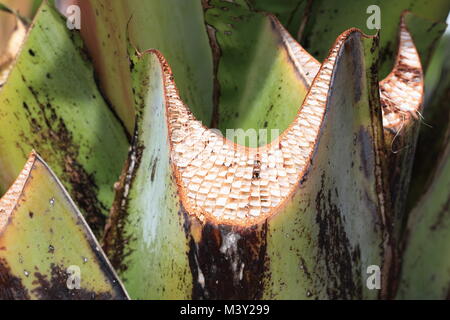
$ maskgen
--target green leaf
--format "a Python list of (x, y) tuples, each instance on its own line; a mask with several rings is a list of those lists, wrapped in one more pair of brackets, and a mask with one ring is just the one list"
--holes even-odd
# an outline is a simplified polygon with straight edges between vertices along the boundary
[(449, 135), (448, 131), (450, 120), (450, 111), (448, 108), (448, 102), (450, 98), (450, 36), (446, 35), (442, 40), (437, 53), (430, 68), (434, 75), (435, 81), (430, 77), (427, 82), (429, 90), (423, 115), (423, 121), (421, 125), (417, 149), (415, 156), (411, 184), (411, 189), (408, 198), (408, 210), (411, 210), (430, 186), (437, 167), (437, 159), (441, 159), (449, 139)]
[(254, 10), (273, 13), (288, 30), (295, 37), (300, 34), (301, 34), (307, 20), (306, 17), (312, 3), (312, 0), (283, 0), (279, 1), (263, 0), (247, 0), (248, 6)]
[(131, 150), (121, 178), (115, 202), (111, 214), (111, 220), (105, 233), (104, 248), (113, 265), (119, 274), (132, 298), (137, 299), (188, 299), (192, 290), (192, 277), (189, 273), (189, 264), (186, 253), (188, 249), (185, 236), (180, 237), (183, 233), (183, 218), (176, 184), (172, 176), (166, 119), (164, 89), (162, 80), (164, 76), (158, 57), (153, 54), (146, 54), (135, 63), (133, 74), (137, 114), (136, 132)]
[[(397, 297), (399, 299), (449, 299), (450, 289), (450, 256), (447, 251), (450, 240), (450, 146), (448, 141), (445, 150), (437, 164), (437, 169), (434, 173), (432, 182), (410, 214), (403, 246), (404, 250), (401, 275)], [(447, 138), (450, 133), (447, 129)]]
[[(438, 44), (448, 25), (442, 20), (440, 15), (433, 17), (435, 19), (425, 18), (420, 12), (416, 14), (407, 12), (404, 15), (407, 27), (413, 38), (416, 47), (419, 54), (424, 71), (424, 73), (428, 73), (429, 66)], [(450, 10), (450, 5), (446, 11)]]
[[(220, 129), (225, 133), (226, 129), (236, 128), (249, 129), (285, 129), (298, 110), (307, 91), (295, 71), (282, 42), (280, 32), (266, 15), (251, 11), (245, 3), (232, 3), (225, 1), (211, 1), (204, 4), (206, 12), (204, 18), (200, 0), (189, 5), (186, 1), (172, 0), (163, 2), (115, 1), (85, 1), (80, 3), (85, 20), (82, 32), (90, 52), (94, 59), (102, 86), (112, 104), (131, 133), (134, 122), (132, 104), (132, 96), (128, 62), (124, 58), (127, 53), (126, 38), (139, 51), (152, 48), (160, 50), (171, 64), (183, 100), (190, 105), (194, 114), (206, 124)], [(286, 108), (286, 104), (294, 107)]]
[(113, 199), (113, 184), (118, 178), (127, 154), (128, 142), (124, 129), (106, 104), (96, 85), (92, 68), (77, 33), (68, 30), (62, 17), (52, 8), (45, 3), (39, 11), (31, 29), (6, 83), (0, 91), (0, 120), (2, 124), (0, 128), (0, 192), (6, 190), (21, 170), (20, 166), (27, 158), (28, 150), (35, 149), (46, 159), (78, 205), (97, 234), (100, 234)]
[(38, 155), (32, 153), (24, 169), (14, 184), (0, 201), (0, 299), (49, 299), (53, 300), (66, 299), (86, 300), (97, 299), (127, 299), (127, 295), (96, 240), (74, 203), (54, 174)]
[[(220, 129), (225, 136), (227, 129), (259, 130), (264, 129), (270, 133), (274, 128), (280, 133), (287, 128), (297, 113), (306, 95), (309, 86), (301, 75), (288, 51), (286, 43), (276, 22), (266, 15), (254, 12), (242, 5), (225, 1), (209, 1), (205, 17), (213, 47), (213, 53), (217, 66), (215, 87), (217, 98), (212, 126)], [(263, 145), (275, 139), (276, 135), (259, 138), (258, 145)]]
[(212, 106), (213, 64), (200, 1), (169, 0), (163, 1), (117, 0), (113, 1), (105, 0), (93, 1), (80, 1), (83, 19), (81, 32), (94, 62), (101, 86), (109, 100), (126, 126), (131, 135), (134, 131), (134, 111), (132, 87), (129, 62), (127, 58), (128, 40), (136, 49), (143, 51), (148, 49), (155, 48), (163, 52), (173, 67), (175, 76), (180, 85), (180, 89), (183, 99), (191, 105), (193, 112), (207, 123), (211, 122)]
[[(425, 36), (422, 40), (416, 42), (420, 44), (423, 39), (427, 43), (434, 43), (441, 35), (436, 36), (435, 30), (439, 29), (439, 25), (433, 22), (444, 22), (448, 15), (450, 8), (450, 3), (445, 0), (438, 0), (431, 3), (426, 0), (410, 0), (388, 1), (378, 0), (342, 1), (314, 0), (311, 8), (305, 16), (307, 20), (305, 29), (299, 40), (304, 47), (320, 61), (327, 55), (328, 49), (338, 34), (347, 29), (353, 27), (359, 28), (365, 32), (373, 34), (377, 30), (370, 30), (367, 26), (367, 20), (373, 13), (367, 13), (367, 8), (372, 5), (379, 5), (381, 16), (380, 47), (381, 61), (380, 78), (384, 78), (390, 71), (394, 62), (397, 45), (397, 32), (401, 14), (405, 10), (409, 10), (414, 14), (429, 20), (427, 29), (420, 28), (421, 34)], [(430, 55), (420, 52), (421, 57), (428, 59)]]
[[(383, 119), (385, 142), (385, 161), (389, 172), (390, 196), (393, 206), (391, 214), (398, 234), (403, 229), (405, 216), (404, 210), (405, 200), (407, 196), (417, 137), (420, 122), (418, 120), (421, 115), (423, 104), (423, 71), (421, 65), (425, 60), (420, 57), (418, 52), (426, 53), (433, 48), (432, 42), (436, 40), (442, 32), (442, 24), (435, 24), (429, 29), (430, 22), (414, 15), (409, 12), (403, 12), (397, 38), (402, 39), (398, 44), (396, 55), (396, 61), (391, 72), (380, 84), (381, 103), (383, 108)], [(416, 45), (416, 38), (412, 39), (411, 29), (418, 38), (419, 49)], [(320, 63), (312, 61), (312, 72), (315, 76), (315, 66)], [(300, 46), (292, 40), (289, 47)], [(297, 59), (301, 65), (306, 66), (302, 59)], [(371, 77), (376, 78), (375, 70), (373, 70)], [(312, 80), (307, 78), (308, 88)]]
[[(265, 280), (265, 298), (298, 299), (372, 299), (389, 296), (390, 258), (393, 253), (389, 238), (386, 199), (381, 160), (383, 146), (382, 129), (376, 79), (372, 77), (372, 71), (377, 65), (376, 39), (365, 38), (359, 31), (348, 34), (339, 52), (333, 72), (333, 81), (329, 89), (325, 115), (307, 174), (303, 177), (299, 188), (281, 211), (268, 220), (266, 235), (267, 258), (265, 266), (270, 272), (270, 277)], [(368, 268), (374, 265), (381, 268), (382, 291), (370, 290), (367, 286)]]
[(36, 13), (37, 13), (39, 9), (42, 4), (43, 0), (27, 0), (31, 2), (31, 17), (34, 17)]
[[(393, 220), (398, 238), (401, 238), (407, 220), (408, 210), (406, 207), (408, 194), (412, 180), (417, 179), (417, 174), (412, 172), (415, 159), (417, 140), (421, 124), (428, 121), (423, 119), (425, 94), (424, 93), (427, 87), (424, 87), (424, 74), (426, 67), (415, 70), (420, 73), (419, 79), (422, 84), (418, 87), (413, 78), (406, 81), (399, 81), (396, 86), (402, 85), (400, 82), (404, 82), (406, 86), (412, 88), (416, 87), (416, 94), (421, 96), (415, 107), (413, 104), (413, 111), (407, 112), (401, 111), (403, 105), (410, 103), (414, 100), (412, 93), (404, 94), (403, 101), (398, 101), (396, 107), (402, 120), (400, 126), (393, 130), (386, 125), (385, 136), (387, 151), (387, 158), (390, 174), (390, 190), (394, 209)], [(445, 29), (445, 23), (432, 23), (428, 20), (422, 18), (408, 12), (406, 12), (401, 16), (406, 28), (411, 34), (414, 44), (419, 55), (422, 66), (427, 66), (434, 50), (435, 44)], [(397, 71), (393, 71), (397, 76), (403, 72), (406, 76), (407, 72), (402, 71), (402, 65)], [(438, 130), (445, 129), (445, 124)], [(389, 100), (385, 106), (389, 107)], [(386, 114), (384, 119), (387, 120)], [(416, 183), (413, 188), (418, 184)]]

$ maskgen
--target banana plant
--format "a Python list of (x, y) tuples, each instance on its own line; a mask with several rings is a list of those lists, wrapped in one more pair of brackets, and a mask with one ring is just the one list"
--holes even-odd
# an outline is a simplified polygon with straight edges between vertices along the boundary
[[(388, 297), (395, 288), (396, 253), (390, 228), (391, 213), (389, 187), (391, 177), (385, 168), (391, 163), (384, 157), (392, 143), (386, 138), (398, 136), (402, 125), (414, 125), (413, 116), (421, 111), (423, 88), (422, 69), (418, 53), (406, 25), (409, 15), (405, 13), (400, 24), (400, 39), (397, 61), (391, 74), (378, 85), (372, 72), (377, 66), (374, 39), (366, 39), (359, 31), (350, 30), (339, 37), (322, 66), (296, 42), (273, 16), (258, 16), (261, 25), (274, 33), (278, 41), (269, 42), (283, 59), (280, 64), (284, 71), (293, 69), (297, 74), (297, 98), (304, 103), (295, 109), (298, 117), (281, 136), (267, 145), (252, 149), (237, 145), (202, 125), (179, 97), (170, 69), (160, 53), (151, 51), (132, 63), (136, 73), (134, 87), (138, 119), (134, 146), (123, 174), (105, 241), (106, 250), (134, 297), (147, 298), (153, 294), (160, 298), (375, 298), (378, 293), (368, 290), (363, 279), (366, 268), (372, 264), (383, 266), (384, 291), (379, 297)], [(206, 16), (209, 23), (220, 22), (215, 32), (222, 33), (214, 39), (222, 49), (222, 59), (232, 36), (221, 28), (233, 17), (233, 3), (219, 9), (209, 6)], [(338, 150), (329, 146), (345, 144), (346, 137), (352, 159), (345, 160)], [(237, 8), (234, 13), (250, 25), (256, 25), (255, 20), (242, 18), (242, 8)], [(254, 54), (261, 58), (261, 67), (257, 63), (249, 68), (259, 71), (265, 63), (264, 55)], [(368, 221), (356, 214), (361, 206), (366, 208)], [(345, 59), (351, 59), (355, 69), (338, 69), (347, 67)], [(150, 262), (142, 263), (142, 256), (151, 257)], [(285, 91), (292, 92), (289, 88), (279, 86), (280, 93)], [(148, 281), (142, 281), (141, 274), (149, 274)], [(302, 97), (302, 88), (308, 90), (306, 97)], [(339, 194), (342, 189), (347, 191), (347, 197)], [(266, 89), (270, 92), (270, 75)], [(281, 113), (279, 105), (272, 108)], [(345, 48), (346, 44), (358, 53)], [(308, 128), (295, 133), (302, 126)], [(292, 146), (301, 146), (299, 152)], [(353, 197), (361, 192), (361, 198)]]
[[(424, 106), (424, 79), (435, 45), (445, 28), (443, 21), (449, 10), (449, 3), (439, 0), (432, 6), (421, 0), (404, 0), (394, 5), (384, 1), (375, 1), (385, 14), (379, 34), (366, 35), (367, 1), (338, 4), (328, 1), (285, 1), (277, 3), (265, 0), (205, 1), (137, 1), (71, 0), (81, 8), (81, 38), (76, 30), (68, 30), (64, 19), (51, 4), (44, 0), (19, 50), (10, 50), (7, 76), (0, 93), (0, 186), (6, 193), (0, 201), (0, 266), (8, 276), (0, 279), (0, 298), (15, 299), (127, 299), (129, 294), (134, 299), (369, 299), (448, 298), (450, 283), (448, 255), (444, 254), (448, 246), (448, 138), (438, 141), (439, 162), (420, 189), (411, 173)], [(74, 291), (73, 266), (88, 278)], [(419, 200), (406, 201), (411, 181)], [(103, 244), (107, 260), (80, 213)], [(435, 105), (444, 100), (446, 84), (442, 82)], [(20, 174), (29, 150), (36, 149), (49, 165), (34, 152)], [(327, 17), (336, 22), (331, 32)], [(438, 249), (430, 248), (429, 237)], [(445, 125), (440, 136), (447, 137)]]

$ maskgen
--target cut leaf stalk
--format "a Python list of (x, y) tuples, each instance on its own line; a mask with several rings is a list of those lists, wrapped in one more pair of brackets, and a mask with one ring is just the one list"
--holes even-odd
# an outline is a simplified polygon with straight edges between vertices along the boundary
[[(357, 30), (349, 30), (339, 38), (319, 72), (293, 124), (274, 143), (257, 148), (243, 147), (226, 140), (217, 133), (201, 125), (180, 99), (170, 69), (160, 53), (152, 50), (135, 63), (136, 81), (142, 91), (136, 91), (136, 105), (139, 111), (138, 128), (134, 150), (140, 150), (139, 157), (131, 153), (119, 189), (104, 247), (134, 298), (239, 298), (243, 299), (266, 298), (376, 298), (377, 294), (367, 289), (362, 278), (368, 265), (383, 265), (384, 279), (389, 279), (391, 252), (389, 236), (385, 231), (385, 202), (379, 150), (383, 147), (380, 104), (370, 92), (379, 87), (370, 75), (375, 65), (374, 39), (366, 38)], [(341, 154), (343, 143), (352, 152)], [(367, 208), (363, 215), (358, 211), (361, 207)], [(158, 265), (158, 277), (152, 275)]]

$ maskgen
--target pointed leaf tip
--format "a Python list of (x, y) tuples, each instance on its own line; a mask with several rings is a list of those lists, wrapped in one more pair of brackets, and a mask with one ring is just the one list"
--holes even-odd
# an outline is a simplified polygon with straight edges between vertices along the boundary
[(0, 299), (73, 299), (77, 300), (106, 299), (128, 299), (127, 294), (82, 216), (57, 178), (37, 153), (32, 152), (24, 168), (15, 182), (0, 201)]

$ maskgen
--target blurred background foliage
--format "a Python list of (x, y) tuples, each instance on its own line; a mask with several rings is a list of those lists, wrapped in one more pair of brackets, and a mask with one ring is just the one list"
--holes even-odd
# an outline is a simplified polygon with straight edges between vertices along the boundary
[[(397, 21), (402, 11), (409, 10), (421, 17), (435, 22), (444, 21), (450, 8), (450, 2), (446, 0), (434, 0), (431, 6), (429, 0), (400, 0), (396, 1), (376, 0), (343, 1), (337, 0), (236, 0), (235, 2), (244, 4), (254, 11), (270, 12), (277, 16), (294, 37), (313, 55), (320, 61), (326, 56), (330, 47), (338, 35), (347, 28), (356, 27), (362, 29), (365, 33), (374, 34), (373, 30), (369, 30), (366, 25), (368, 14), (364, 14), (369, 5), (378, 5), (381, 10), (381, 24), (382, 28), (380, 33), (382, 67), (380, 78), (386, 75), (392, 66), (395, 55), (395, 44), (390, 39), (394, 38), (397, 31), (397, 24), (391, 21)], [(444, 67), (444, 62), (449, 60), (450, 52), (449, 43), (450, 32), (448, 28), (446, 33), (437, 46), (436, 52), (430, 64), (426, 74), (426, 100), (428, 105), (441, 77), (446, 75), (442, 71)], [(0, 0), (0, 4), (12, 9), (24, 18), (31, 20), (39, 7), (43, 0)], [(12, 15), (0, 10), (0, 55), (5, 50), (5, 46), (15, 26), (15, 20)], [(77, 0), (54, 0), (55, 4), (63, 11), (69, 5), (77, 2)]]

